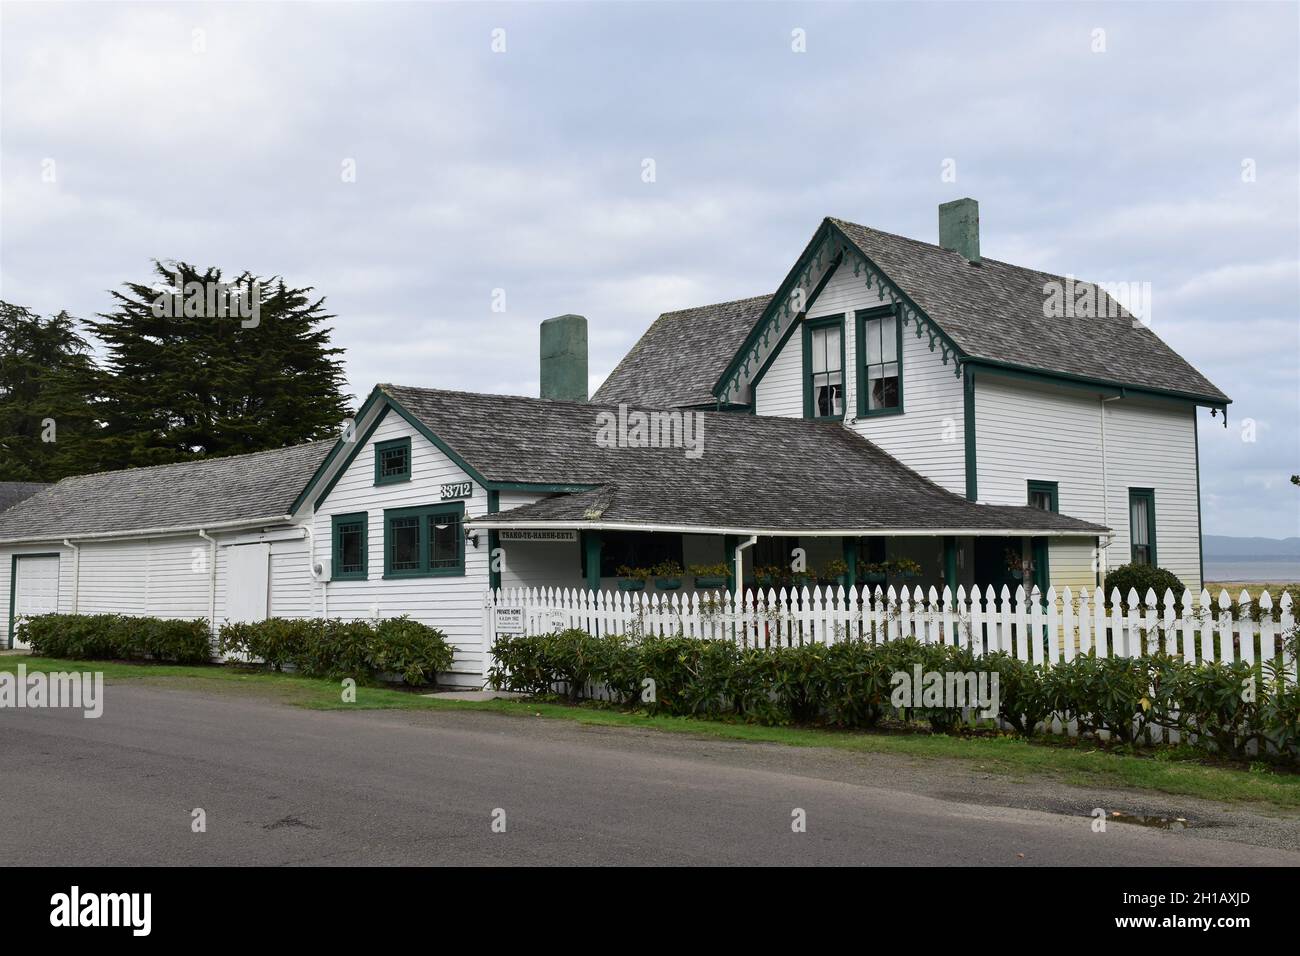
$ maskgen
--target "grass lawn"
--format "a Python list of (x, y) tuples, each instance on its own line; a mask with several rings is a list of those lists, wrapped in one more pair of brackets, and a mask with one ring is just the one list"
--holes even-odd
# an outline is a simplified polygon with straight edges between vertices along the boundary
[(1032, 743), (1010, 737), (959, 737), (901, 732), (854, 732), (812, 728), (765, 727), (740, 723), (628, 713), (596, 705), (573, 706), (557, 702), (506, 700), (479, 702), (435, 700), (401, 689), (358, 686), (356, 703), (343, 703), (340, 682), (230, 667), (70, 661), (24, 656), (0, 656), (0, 671), (14, 672), (21, 662), (31, 671), (102, 671), (107, 683), (134, 681), (158, 686), (211, 693), (250, 694), (298, 706), (321, 710), (398, 709), (487, 711), (518, 717), (565, 719), (587, 725), (653, 730), (732, 740), (959, 761), (995, 773), (1050, 776), (1071, 784), (1139, 789), (1225, 801), (1265, 804), (1287, 809), (1300, 809), (1300, 774), (1256, 764), (1248, 768), (1212, 761), (1186, 748), (1168, 748), (1140, 756), (1102, 751), (1093, 741)]
[(1226, 582), (1205, 582), (1204, 586), (1210, 593), (1213, 599), (1217, 601), (1220, 591), (1226, 589), (1232, 599), (1236, 600), (1243, 589), (1249, 593), (1252, 599), (1257, 599), (1261, 592), (1267, 591), (1273, 599), (1274, 607), (1277, 608), (1282, 592), (1289, 589), (1295, 594), (1300, 592), (1300, 585), (1294, 582), (1280, 583), (1238, 582), (1224, 581)]

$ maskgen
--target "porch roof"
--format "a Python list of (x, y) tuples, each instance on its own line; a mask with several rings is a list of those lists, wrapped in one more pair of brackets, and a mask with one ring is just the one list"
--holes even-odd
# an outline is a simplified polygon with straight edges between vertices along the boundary
[(603, 422), (620, 414), (616, 406), (414, 388), (387, 385), (381, 387), (488, 484), (563, 485), (573, 490), (469, 522), (478, 527), (534, 527), (662, 529), (707, 533), (1100, 535), (1109, 531), (1102, 526), (1025, 506), (978, 505), (933, 483), (840, 423), (717, 412), (675, 412), (692, 417), (699, 454), (689, 458), (685, 447), (631, 447), (598, 440)]

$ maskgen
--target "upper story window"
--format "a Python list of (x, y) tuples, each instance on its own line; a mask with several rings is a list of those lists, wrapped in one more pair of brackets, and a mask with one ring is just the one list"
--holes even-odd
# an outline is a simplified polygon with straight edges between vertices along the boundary
[(1051, 512), (1059, 512), (1058, 483), (1053, 481), (1047, 481), (1029, 480), (1028, 485), (1028, 504), (1032, 507)]
[(1156, 554), (1156, 527), (1154, 490), (1147, 488), (1131, 488), (1129, 492), (1131, 563), (1136, 564), (1155, 565), (1157, 561)]
[(804, 392), (805, 418), (842, 418), (844, 414), (844, 377), (843, 314), (804, 321)]
[(375, 485), (411, 480), (411, 441), (409, 437), (375, 443)]
[(894, 306), (888, 306), (857, 312), (858, 394), (858, 417), (883, 414), (897, 414), (903, 411), (902, 360), (902, 344), (901, 327)]

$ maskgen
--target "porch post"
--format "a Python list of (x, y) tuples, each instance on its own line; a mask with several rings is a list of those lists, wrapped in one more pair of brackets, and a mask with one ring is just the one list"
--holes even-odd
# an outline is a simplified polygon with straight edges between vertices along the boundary
[(957, 540), (955, 536), (944, 536), (945, 583), (951, 590), (952, 597), (955, 601), (958, 584), (957, 567)]
[(856, 575), (859, 543), (857, 538), (843, 537), (842, 542), (843, 561), (847, 565), (846, 582), (848, 589), (856, 586)]
[(728, 590), (733, 594), (739, 593), (739, 587), (735, 577), (734, 563), (735, 549), (740, 539), (735, 535), (724, 535), (723, 545), (724, 549), (724, 560), (728, 567)]
[(586, 570), (586, 587), (590, 590), (600, 590), (601, 531), (586, 531), (584, 537), (585, 558)]
[[(497, 553), (499, 546), (499, 532), (494, 529), (488, 531), (489, 583), (490, 589), (495, 593), (501, 586), (501, 572), (496, 569)], [(499, 513), (499, 490), (487, 490), (487, 510), (489, 514)]]

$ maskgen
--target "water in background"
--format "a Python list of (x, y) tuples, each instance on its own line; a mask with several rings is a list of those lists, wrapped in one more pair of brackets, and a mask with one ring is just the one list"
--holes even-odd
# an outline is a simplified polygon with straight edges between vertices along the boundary
[(1254, 558), (1245, 557), (1217, 558), (1206, 556), (1204, 560), (1204, 578), (1210, 582), (1256, 582), (1287, 583), (1300, 582), (1300, 560), (1274, 557)]

